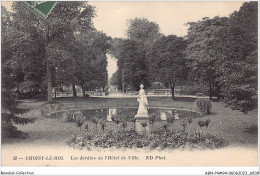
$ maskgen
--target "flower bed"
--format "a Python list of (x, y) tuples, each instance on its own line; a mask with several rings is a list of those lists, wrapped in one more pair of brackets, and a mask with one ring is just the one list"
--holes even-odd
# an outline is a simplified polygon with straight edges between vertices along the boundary
[(119, 148), (134, 148), (157, 149), (161, 150), (164, 149), (170, 149), (187, 148), (185, 147), (192, 148), (196, 148), (201, 149), (208, 148), (213, 149), (222, 147), (226, 145), (224, 139), (208, 134), (203, 135), (199, 133), (189, 134), (181, 131), (175, 132), (168, 131), (165, 133), (162, 129), (155, 131), (151, 134), (138, 134), (133, 130), (135, 129), (131, 129), (124, 132), (120, 132), (108, 131), (101, 133), (84, 133), (80, 135), (71, 135), (67, 141), (68, 145), (75, 148), (82, 149), (86, 148), (86, 149), (90, 150), (97, 147), (106, 148), (114, 147)]

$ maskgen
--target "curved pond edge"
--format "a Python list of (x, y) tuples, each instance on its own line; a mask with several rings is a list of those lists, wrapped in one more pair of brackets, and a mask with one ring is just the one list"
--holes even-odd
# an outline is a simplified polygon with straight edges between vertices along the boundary
[[(63, 112), (72, 111), (85, 110), (100, 109), (125, 109), (123, 108), (127, 109), (136, 108), (138, 109), (138, 107), (107, 107), (103, 106), (105, 107), (98, 107), (90, 108), (92, 107), (86, 108), (82, 108), (70, 109), (55, 111), (48, 113), (47, 112), (47, 116), (49, 116), (56, 113)], [(166, 110), (164, 109), (171, 110), (179, 110), (193, 112), (200, 114), (200, 112), (193, 110), (182, 108), (165, 107), (164, 107), (149, 107), (149, 109), (159, 109)]]

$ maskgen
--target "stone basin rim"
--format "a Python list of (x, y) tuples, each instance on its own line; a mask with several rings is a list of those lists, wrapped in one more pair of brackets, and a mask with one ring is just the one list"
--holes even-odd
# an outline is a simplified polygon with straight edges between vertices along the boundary
[[(137, 107), (98, 107), (90, 108), (92, 107), (87, 108), (88, 107), (84, 108), (80, 108), (70, 109), (55, 111), (48, 113), (47, 116), (49, 116), (55, 113), (70, 111), (85, 110), (100, 109), (117, 109), (121, 108), (121, 109), (125, 108), (128, 109), (139, 108)], [(163, 109), (172, 110), (180, 110), (192, 112), (199, 113), (198, 111), (188, 109), (182, 108), (165, 107), (164, 107), (149, 107), (149, 109), (160, 109), (165, 110)]]

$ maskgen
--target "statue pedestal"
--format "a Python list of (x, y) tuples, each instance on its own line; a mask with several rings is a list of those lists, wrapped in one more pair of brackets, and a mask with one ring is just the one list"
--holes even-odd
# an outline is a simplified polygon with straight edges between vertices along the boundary
[[(136, 118), (135, 124), (136, 132), (139, 134), (144, 134), (144, 133), (148, 134), (150, 131), (150, 124), (148, 118), (150, 116), (144, 117), (135, 116)], [(142, 123), (146, 123), (146, 127), (144, 127), (143, 128)]]
[(110, 122), (112, 121), (112, 116), (108, 115), (107, 117), (107, 121)]
[(181, 119), (179, 117), (179, 114), (175, 113), (175, 117), (174, 115), (175, 120)]
[(162, 121), (166, 121), (167, 119), (166, 113), (165, 112), (161, 112), (160, 115), (160, 117)]

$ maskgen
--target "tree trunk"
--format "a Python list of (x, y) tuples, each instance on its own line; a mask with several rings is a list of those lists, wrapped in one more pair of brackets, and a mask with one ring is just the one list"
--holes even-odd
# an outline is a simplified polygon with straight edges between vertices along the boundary
[(56, 86), (55, 88), (55, 100), (56, 98)]
[(209, 88), (209, 96), (212, 101), (212, 87), (210, 83)]
[(46, 56), (46, 60), (47, 74), (47, 92), (48, 102), (52, 102), (53, 101), (52, 86), (52, 77), (51, 68), (51, 64), (48, 58), (48, 52), (47, 48), (50, 41), (49, 33), (49, 29), (47, 29), (46, 40), (45, 52)]
[(174, 89), (175, 85), (173, 84), (170, 85), (170, 86), (172, 94), (172, 98), (174, 101), (175, 96), (174, 98)]
[(77, 97), (77, 92), (76, 91), (75, 84), (72, 85), (73, 93), (73, 98)]
[(124, 84), (122, 82), (122, 93), (124, 93)]
[[(52, 82), (51, 67), (50, 62), (49, 62), (47, 57), (46, 56), (47, 61), (46, 66), (47, 64), (47, 79), (48, 93), (48, 102), (52, 102), (53, 101), (52, 86)], [(46, 54), (47, 56), (47, 51)]]
[(83, 97), (87, 96), (85, 94), (85, 90), (83, 85), (81, 85), (83, 96)]
[(220, 86), (216, 85), (216, 88), (217, 100), (221, 99), (220, 98)]
[(18, 98), (18, 100), (20, 96), (19, 85), (19, 84), (17, 84), (17, 92), (16, 90)]

